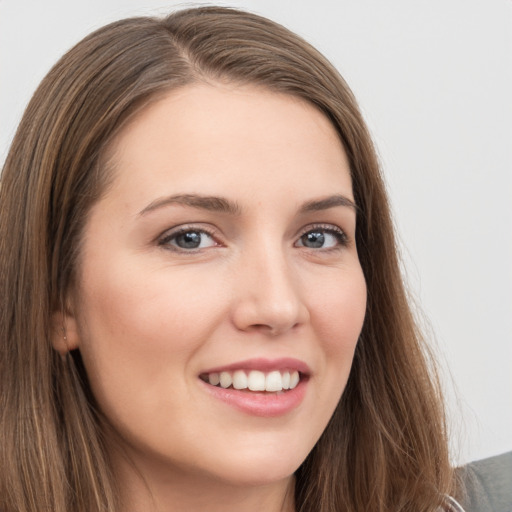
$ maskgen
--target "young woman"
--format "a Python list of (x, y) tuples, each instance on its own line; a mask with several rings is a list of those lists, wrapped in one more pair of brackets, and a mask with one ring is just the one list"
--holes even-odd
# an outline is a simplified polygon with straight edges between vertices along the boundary
[(90, 35), (65, 55), (44, 79), (28, 107), (14, 139), (2, 175), (0, 223), (1, 313), (1, 439), (0, 507), (3, 512), (66, 511), (299, 511), (306, 512), (455, 510), (457, 492), (449, 462), (443, 409), (435, 368), (413, 318), (402, 283), (387, 199), (373, 146), (353, 96), (343, 79), (315, 49), (282, 27), (261, 17), (229, 9), (209, 7), (180, 11), (164, 19), (138, 18), (116, 22)]

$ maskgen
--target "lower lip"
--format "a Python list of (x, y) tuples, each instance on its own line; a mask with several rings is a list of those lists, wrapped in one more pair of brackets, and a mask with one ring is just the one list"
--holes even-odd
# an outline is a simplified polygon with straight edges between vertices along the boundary
[(216, 398), (237, 409), (247, 414), (262, 417), (275, 417), (284, 415), (292, 411), (298, 407), (304, 399), (307, 383), (307, 379), (300, 381), (298, 385), (293, 389), (278, 393), (255, 392), (238, 390), (231, 388), (226, 389), (221, 387), (211, 385), (201, 380), (201, 382), (209, 393)]

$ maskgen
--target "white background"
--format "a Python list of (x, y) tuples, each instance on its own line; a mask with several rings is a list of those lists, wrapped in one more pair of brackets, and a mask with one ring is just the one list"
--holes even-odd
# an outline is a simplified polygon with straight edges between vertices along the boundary
[[(378, 146), (393, 203), (410, 288), (428, 319), (429, 334), (443, 359), (453, 434), (452, 443), (454, 461), (460, 463), (512, 449), (512, 0), (390, 0), (383, 2), (376, 0), (235, 0), (216, 3), (249, 9), (280, 22), (309, 40), (331, 59), (353, 88)], [(147, 0), (0, 0), (0, 163), (3, 159), (26, 103), (40, 80), (62, 53), (89, 32), (112, 20), (137, 14), (165, 14), (177, 6), (194, 5), (182, 2)]]

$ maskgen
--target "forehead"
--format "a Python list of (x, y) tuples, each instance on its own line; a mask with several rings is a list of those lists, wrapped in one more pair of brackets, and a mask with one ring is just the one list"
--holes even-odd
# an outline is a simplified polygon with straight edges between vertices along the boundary
[(304, 100), (253, 86), (207, 85), (190, 85), (174, 91), (145, 107), (118, 135), (111, 148), (109, 160), (114, 169), (114, 192), (121, 193), (130, 190), (140, 196), (149, 196), (164, 192), (185, 193), (198, 191), (207, 194), (225, 195), (231, 190), (238, 193), (247, 189), (256, 195), (258, 191), (268, 195), (269, 189), (289, 195), (309, 190), (311, 195), (326, 195), (329, 187), (352, 198), (349, 164), (341, 142), (334, 127), (324, 114)]

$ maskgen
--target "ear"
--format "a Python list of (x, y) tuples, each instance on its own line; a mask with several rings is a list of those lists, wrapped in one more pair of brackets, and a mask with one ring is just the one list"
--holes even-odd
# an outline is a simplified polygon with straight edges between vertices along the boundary
[(53, 347), (61, 356), (65, 356), (70, 351), (79, 347), (79, 336), (76, 318), (71, 311), (57, 311), (52, 314), (51, 321), (51, 342)]

